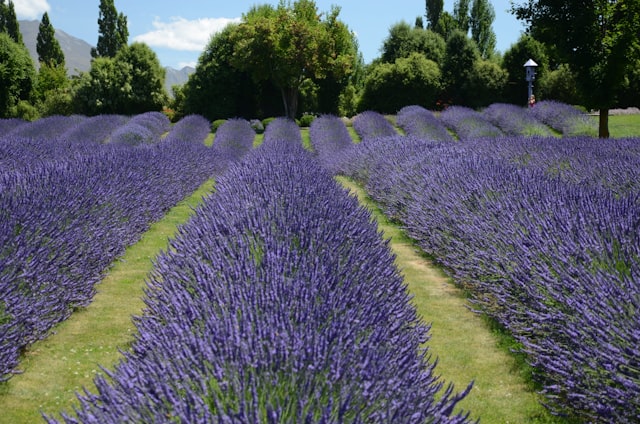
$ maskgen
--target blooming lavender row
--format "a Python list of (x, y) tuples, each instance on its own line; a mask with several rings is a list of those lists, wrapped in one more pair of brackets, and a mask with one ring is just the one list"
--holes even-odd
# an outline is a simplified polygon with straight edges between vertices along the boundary
[(373, 137), (384, 137), (398, 135), (392, 124), (380, 113), (373, 111), (364, 111), (352, 118), (352, 124), (354, 129), (361, 139)]
[(140, 144), (156, 143), (164, 133), (168, 131), (170, 126), (170, 121), (165, 115), (159, 112), (146, 112), (135, 116), (123, 125), (114, 130), (109, 139), (109, 142), (115, 144), (123, 144), (133, 146)]
[(267, 142), (275, 140), (282, 140), (296, 144), (302, 144), (302, 139), (300, 129), (296, 123), (296, 122), (290, 119), (279, 117), (269, 123), (266, 128), (264, 134), (264, 142)]
[(498, 127), (507, 135), (515, 136), (520, 135), (528, 136), (529, 135), (551, 136), (553, 135), (549, 127), (548, 127), (525, 108), (512, 104), (498, 103), (494, 103), (481, 112), (482, 116), (494, 125)]
[(256, 134), (249, 121), (239, 118), (228, 120), (217, 129), (213, 145), (213, 150), (216, 157), (221, 157), (230, 160), (238, 160), (246, 154), (252, 149)]
[(202, 143), (205, 141), (210, 132), (210, 123), (207, 119), (200, 115), (193, 114), (184, 117), (173, 126), (167, 136), (162, 140), (165, 142), (176, 141)]
[(11, 132), (16, 130), (19, 127), (23, 125), (28, 124), (28, 121), (22, 119), (16, 118), (9, 118), (7, 119), (0, 119), (0, 139)]
[(309, 132), (312, 147), (316, 154), (318, 159), (323, 166), (333, 173), (335, 164), (340, 162), (340, 157), (353, 145), (353, 141), (344, 123), (340, 118), (330, 115), (322, 115), (315, 119), (310, 125)]
[(473, 140), (475, 151), (488, 157), (496, 157), (523, 167), (538, 169), (551, 177), (557, 177), (567, 182), (605, 188), (612, 191), (616, 197), (640, 193), (640, 144), (637, 138), (610, 139), (605, 144), (595, 137), (579, 136), (568, 138), (542, 137), (536, 136), (515, 138), (509, 137), (493, 139)]
[[(119, 127), (126, 124), (131, 119), (123, 115), (114, 115), (106, 114), (90, 117), (86, 117), (60, 135), (60, 139), (72, 143), (97, 144), (106, 142), (109, 137), (114, 130)], [(44, 132), (48, 139), (52, 137)]]
[(451, 386), (438, 401), (435, 396), (444, 384), (434, 376), (434, 363), (429, 363), (422, 345), (428, 337), (428, 327), (418, 319), (389, 249), (367, 212), (323, 170), (301, 144), (281, 139), (269, 139), (217, 180), (217, 188), (171, 242), (171, 250), (159, 257), (147, 291), (147, 313), (136, 321), (138, 334), (131, 350), (107, 377), (96, 377), (99, 394), (85, 393), (75, 416), (62, 415), (67, 423), (174, 422), (203, 423), (219, 422), (256, 423), (306, 422), (311, 423), (362, 423), (403, 422), (468, 423), (466, 416), (452, 414), (452, 409), (466, 393), (453, 394)]
[(536, 103), (534, 107), (528, 109), (528, 112), (538, 120), (546, 124), (566, 136), (575, 135), (593, 135), (597, 134), (597, 128), (594, 120), (573, 106), (560, 102), (552, 100), (545, 100)]
[[(508, 329), (521, 344), (535, 368), (549, 407), (555, 412), (575, 417), (582, 422), (633, 423), (640, 419), (640, 223), (640, 205), (637, 190), (625, 195), (602, 186), (585, 184), (590, 178), (585, 176), (580, 183), (552, 176), (539, 167), (525, 167), (477, 149), (483, 143), (453, 143), (427, 144), (422, 140), (405, 137), (398, 140), (364, 142), (353, 150), (353, 159), (348, 163), (367, 167), (354, 175), (367, 177), (366, 186), (372, 197), (381, 202), (386, 212), (400, 220), (422, 249), (448, 268), (457, 281), (473, 292), (473, 303)], [(609, 158), (622, 169), (638, 162), (627, 163), (612, 147)], [(509, 144), (526, 143), (528, 138), (510, 138)], [(549, 150), (573, 140), (546, 145)], [(585, 149), (574, 149), (573, 154), (584, 154)], [(585, 166), (580, 172), (590, 172)]]
[(440, 117), (441, 121), (450, 129), (455, 132), (460, 140), (467, 140), (488, 137), (497, 137), (503, 135), (502, 131), (482, 116), (482, 114), (470, 108), (461, 106), (451, 106), (441, 112)]
[[(95, 291), (94, 287), (108, 265), (144, 232), (152, 222), (210, 177), (217, 167), (210, 151), (203, 143), (170, 140), (152, 145), (131, 146), (97, 145), (93, 152), (81, 151), (69, 158), (35, 162), (33, 166), (18, 170), (0, 168), (0, 302), (0, 380), (8, 379), (18, 366), (20, 351), (35, 340), (45, 337), (55, 324), (67, 318), (75, 308), (88, 304)], [(18, 152), (25, 144), (19, 143), (13, 146)], [(44, 137), (38, 137), (40, 143), (46, 143)]]
[(31, 122), (26, 122), (20, 125), (16, 125), (8, 132), (3, 135), (5, 136), (29, 138), (33, 137), (37, 138), (42, 136), (42, 134), (46, 134), (50, 137), (57, 137), (87, 118), (79, 115), (64, 116), (60, 115), (54, 115)]
[(440, 141), (454, 141), (454, 139), (440, 120), (430, 111), (421, 106), (415, 105), (411, 105), (402, 108), (397, 115), (397, 123), (405, 132), (408, 135)]

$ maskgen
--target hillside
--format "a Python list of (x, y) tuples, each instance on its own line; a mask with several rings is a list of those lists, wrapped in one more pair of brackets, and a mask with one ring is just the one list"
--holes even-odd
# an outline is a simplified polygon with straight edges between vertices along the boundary
[[(67, 69), (69, 75), (75, 75), (89, 70), (91, 65), (91, 51), (92, 45), (83, 40), (70, 35), (61, 30), (57, 29), (55, 35), (64, 53)], [(40, 22), (36, 20), (29, 21), (20, 19), (19, 23), (24, 42), (28, 49), (33, 60), (37, 67), (39, 67), (36, 45), (37, 36)], [(196, 70), (191, 67), (185, 67), (179, 70), (169, 67), (165, 67), (166, 74), (165, 83), (165, 87), (170, 94), (172, 85), (179, 85), (184, 83), (188, 80), (188, 76)]]

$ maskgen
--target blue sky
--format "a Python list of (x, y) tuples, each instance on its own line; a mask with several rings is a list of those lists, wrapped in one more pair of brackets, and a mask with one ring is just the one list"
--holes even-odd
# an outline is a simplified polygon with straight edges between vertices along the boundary
[[(115, 0), (116, 9), (128, 16), (129, 42), (142, 41), (148, 44), (157, 54), (162, 65), (179, 69), (186, 65), (194, 66), (213, 32), (225, 26), (228, 22), (237, 20), (255, 4), (278, 4), (278, 0), (253, 0), (249, 1), (233, 0)], [(333, 4), (342, 7), (339, 17), (357, 35), (361, 51), (367, 64), (380, 55), (380, 49), (392, 25), (403, 20), (413, 25), (417, 16), (425, 15), (425, 0), (393, 0), (389, 1), (363, 0), (314, 0), (320, 12), (328, 12)], [(13, 0), (18, 19), (40, 20), (44, 11), (48, 12), (50, 20), (54, 26), (93, 45), (97, 43), (98, 29), (99, 0)], [(524, 30), (524, 25), (509, 13), (510, 0), (492, 1), (496, 16), (493, 27), (497, 37), (497, 50), (503, 52), (516, 42)], [(444, 9), (449, 12), (453, 11), (454, 0), (445, 0)]]

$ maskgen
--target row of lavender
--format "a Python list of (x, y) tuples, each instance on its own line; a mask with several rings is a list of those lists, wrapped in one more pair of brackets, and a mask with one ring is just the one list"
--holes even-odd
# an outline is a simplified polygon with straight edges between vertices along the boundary
[[(555, 132), (565, 136), (592, 135), (596, 134), (595, 121), (572, 106), (554, 101), (544, 101), (538, 103), (535, 107), (526, 109), (515, 105), (496, 103), (481, 111), (459, 106), (452, 106), (437, 114), (417, 105), (404, 107), (396, 115), (396, 124), (408, 135), (440, 141), (454, 141), (453, 133), (459, 140), (474, 140), (480, 138), (494, 138), (506, 135), (539, 136), (552, 136)], [(353, 117), (353, 128), (362, 137), (392, 136), (397, 134), (393, 125), (377, 112), (365, 111)]]
[(585, 422), (629, 423), (640, 421), (640, 189), (640, 139), (612, 140), (605, 144), (594, 138), (505, 137), (448, 143), (409, 136), (365, 137), (361, 144), (345, 146), (332, 164), (333, 169), (363, 181), (372, 197), (381, 203), (386, 213), (400, 221), (422, 249), (448, 268), (457, 281), (472, 291), (474, 305), (504, 325), (520, 343), (534, 367), (550, 408), (557, 413), (576, 417)]
[(428, 327), (417, 318), (391, 253), (368, 213), (334, 181), (302, 147), (299, 129), (294, 122), (278, 118), (267, 126), (264, 143), (217, 180), (216, 189), (171, 242), (171, 250), (158, 258), (146, 297), (147, 312), (136, 321), (138, 335), (131, 350), (108, 377), (95, 379), (100, 394), (84, 394), (74, 416), (62, 415), (67, 423), (174, 422), (204, 423), (215, 422), (303, 422), (316, 423), (407, 422), (468, 423), (467, 417), (452, 414), (452, 409), (466, 393), (454, 395), (450, 386), (438, 401), (435, 394), (444, 386), (433, 374), (435, 364), (427, 362), (426, 350), (421, 347), (428, 337)]
[[(38, 121), (32, 124), (19, 123), (19, 131), (0, 140), (0, 313), (0, 381), (10, 378), (18, 365), (20, 352), (31, 343), (46, 336), (55, 324), (67, 318), (75, 308), (88, 304), (95, 292), (95, 285), (108, 265), (143, 233), (151, 223), (213, 175), (221, 172), (225, 165), (213, 149), (206, 147), (203, 142), (209, 131), (209, 121), (199, 116), (189, 116), (178, 122), (161, 142), (160, 135), (168, 130), (168, 121), (158, 120), (158, 115), (147, 114), (128, 119), (111, 116), (99, 118), (59, 118), (49, 121), (50, 127)], [(153, 142), (136, 145), (117, 143), (100, 144), (104, 138), (126, 133), (131, 124), (146, 126), (155, 133)], [(97, 131), (86, 133), (88, 123)], [(85, 139), (80, 133), (94, 137)], [(79, 134), (74, 138), (68, 134)]]

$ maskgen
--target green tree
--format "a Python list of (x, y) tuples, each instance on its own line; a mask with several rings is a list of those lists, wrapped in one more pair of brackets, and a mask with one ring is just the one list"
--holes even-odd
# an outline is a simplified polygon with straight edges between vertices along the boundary
[(467, 98), (466, 104), (470, 107), (477, 108), (485, 107), (491, 104), (503, 101), (503, 95), (508, 79), (508, 72), (495, 62), (480, 59), (474, 62), (472, 71), (464, 88), (466, 93), (470, 94)]
[(230, 24), (221, 31), (213, 35), (198, 60), (195, 72), (191, 74), (183, 89), (184, 100), (182, 105), (184, 114), (200, 114), (211, 121), (233, 117), (243, 117), (248, 118), (274, 116), (281, 108), (280, 93), (267, 79), (256, 83), (248, 72), (240, 70), (231, 65), (231, 60), (234, 50), (234, 41), (231, 34), (238, 28), (236, 24)]
[(375, 110), (382, 113), (395, 113), (404, 106), (411, 105), (419, 105), (429, 108), (434, 108), (441, 90), (441, 74), (439, 66), (433, 61), (426, 58), (421, 53), (412, 53), (406, 58), (398, 58), (395, 63), (380, 63), (373, 65), (367, 74), (359, 110)]
[(445, 58), (442, 67), (442, 71), (447, 102), (452, 102), (455, 104), (466, 105), (471, 97), (476, 95), (468, 91), (471, 78), (474, 71), (474, 63), (481, 58), (474, 41), (468, 38), (464, 33), (459, 30), (454, 30), (447, 41), (446, 46)]
[(284, 106), (286, 117), (294, 118), (297, 113), (300, 87), (306, 79), (319, 80), (331, 75), (338, 79), (351, 74), (354, 61), (353, 52), (346, 53), (337, 49), (335, 41), (332, 37), (331, 23), (337, 19), (340, 9), (335, 6), (328, 15), (327, 19), (323, 20), (312, 0), (299, 0), (292, 5), (281, 1), (277, 8), (267, 6), (255, 7), (247, 14), (243, 16), (243, 21), (233, 33), (234, 51), (231, 62), (237, 69), (248, 72), (255, 81), (270, 80), (280, 90)]
[(444, 0), (426, 0), (426, 11), (425, 15), (427, 22), (427, 28), (433, 30), (442, 34), (439, 30), (440, 26), (439, 25), (440, 18), (444, 8)]
[(65, 66), (53, 66), (46, 64), (41, 64), (38, 72), (34, 98), (36, 106), (39, 112), (40, 116), (61, 115), (70, 115), (73, 111), (73, 99), (71, 89), (70, 81), (67, 77)]
[[(534, 83), (534, 92), (538, 91), (537, 89), (538, 81), (543, 80), (549, 68), (549, 61), (547, 50), (543, 44), (535, 39), (530, 35), (524, 34), (504, 53), (502, 64), (503, 68), (507, 70), (509, 79), (507, 89), (504, 94), (508, 103), (527, 105), (528, 86), (525, 77), (525, 71), (524, 64), (530, 59), (534, 60), (538, 65), (536, 72), (536, 80)], [(539, 99), (545, 98), (540, 93), (536, 93), (536, 97)]]
[(15, 109), (20, 101), (29, 99), (36, 79), (34, 65), (28, 51), (24, 45), (18, 43), (6, 33), (0, 33), (0, 117), (5, 118), (10, 117), (15, 115)]
[(88, 115), (105, 114), (136, 114), (148, 111), (160, 111), (167, 100), (167, 96), (164, 87), (164, 70), (160, 65), (156, 55), (149, 47), (142, 43), (135, 43), (130, 46), (121, 49), (114, 58), (104, 57), (98, 57), (93, 60), (89, 71), (81, 74), (74, 84), (74, 102), (76, 106), (76, 112)]
[(492, 28), (493, 21), (495, 20), (495, 12), (491, 3), (487, 0), (473, 0), (470, 15), (470, 19), (471, 37), (475, 42), (482, 58), (487, 59), (493, 55), (496, 45), (496, 36)]
[(426, 58), (433, 60), (437, 63), (441, 63), (444, 59), (445, 45), (444, 38), (439, 34), (431, 30), (423, 30), (419, 28), (412, 27), (407, 23), (403, 21), (394, 25), (390, 28), (388, 37), (383, 42), (381, 58), (383, 62), (393, 63), (400, 58), (407, 57), (411, 54), (416, 52), (424, 54)]
[(549, 99), (553, 99), (568, 104), (581, 104), (581, 100), (577, 86), (575, 75), (567, 64), (560, 64), (557, 68), (544, 73), (542, 77), (536, 79), (540, 88), (540, 93), (542, 93), (542, 98)]
[(531, 33), (535, 38), (549, 45), (553, 45), (564, 62), (568, 64), (576, 76), (584, 97), (585, 107), (599, 109), (599, 136), (603, 138), (609, 137), (608, 121), (609, 109), (615, 107), (627, 84), (627, 79), (640, 55), (640, 45), (638, 41), (640, 32), (640, 1), (632, 0), (589, 1), (575, 0), (560, 2), (552, 0), (529, 0), (521, 4), (512, 6), (512, 10), (518, 18), (526, 22)]
[(165, 71), (159, 61), (155, 52), (145, 44), (137, 42), (127, 47), (121, 48), (115, 59), (122, 72), (118, 75), (123, 78), (121, 82), (121, 95), (119, 112), (130, 115), (151, 111), (160, 111), (163, 105), (167, 103), (168, 97), (164, 87)]
[(0, 0), (0, 31), (8, 34), (16, 43), (24, 45), (18, 22), (13, 1), (11, 0), (6, 4), (5, 4), (4, 0)]
[(98, 24), (99, 28), (99, 34), (97, 46), (91, 50), (92, 57), (115, 57), (119, 50), (127, 45), (128, 41), (128, 35), (127, 18), (122, 13), (118, 14), (113, 0), (100, 0)]
[(454, 5), (454, 9), (453, 16), (456, 23), (458, 29), (464, 33), (467, 34), (470, 28), (470, 15), (469, 17), (470, 0), (457, 0)]
[(45, 12), (40, 23), (37, 38), (36, 48), (40, 64), (45, 64), (50, 66), (65, 67), (65, 57), (58, 41), (55, 37), (55, 30), (49, 20), (48, 13)]

